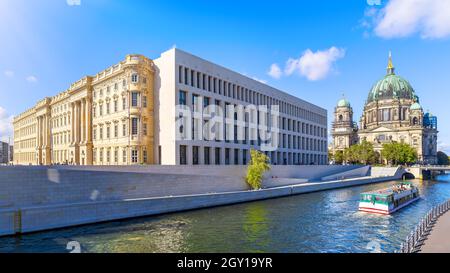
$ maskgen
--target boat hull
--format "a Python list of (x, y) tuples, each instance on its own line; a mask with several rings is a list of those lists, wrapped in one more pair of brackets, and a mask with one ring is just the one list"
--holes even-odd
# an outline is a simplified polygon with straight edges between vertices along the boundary
[(386, 206), (368, 206), (360, 205), (359, 210), (359, 211), (364, 212), (377, 214), (388, 215), (392, 214), (401, 209), (420, 199), (420, 197), (415, 197), (417, 198), (412, 199), (405, 203), (395, 208), (390, 209)]

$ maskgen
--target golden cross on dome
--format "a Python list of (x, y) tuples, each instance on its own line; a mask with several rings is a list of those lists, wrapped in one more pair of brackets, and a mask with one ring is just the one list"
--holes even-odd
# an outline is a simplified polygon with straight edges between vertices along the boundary
[(393, 52), (389, 51), (389, 57), (387, 71), (388, 74), (394, 74), (395, 67), (394, 66), (392, 60), (392, 53)]

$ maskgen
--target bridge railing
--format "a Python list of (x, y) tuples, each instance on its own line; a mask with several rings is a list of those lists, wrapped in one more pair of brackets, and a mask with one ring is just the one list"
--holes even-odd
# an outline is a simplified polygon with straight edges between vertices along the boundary
[(442, 215), (450, 210), (450, 199), (444, 203), (437, 206), (431, 209), (413, 230), (410, 235), (408, 235), (404, 243), (401, 244), (400, 249), (397, 253), (415, 253), (420, 251), (420, 247), (422, 242), (426, 239), (427, 234), (431, 231), (432, 226), (438, 219)]

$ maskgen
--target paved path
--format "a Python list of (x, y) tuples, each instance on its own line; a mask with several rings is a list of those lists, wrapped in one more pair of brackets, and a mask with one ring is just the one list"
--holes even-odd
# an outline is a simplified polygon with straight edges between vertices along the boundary
[(450, 253), (450, 210), (438, 219), (430, 234), (426, 240), (421, 248), (421, 253)]

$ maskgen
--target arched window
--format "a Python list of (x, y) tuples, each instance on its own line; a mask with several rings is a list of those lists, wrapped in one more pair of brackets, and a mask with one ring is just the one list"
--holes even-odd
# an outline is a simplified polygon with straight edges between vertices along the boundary
[(419, 121), (418, 123), (418, 119), (419, 118), (415, 117), (413, 119), (413, 125), (418, 125)]
[(339, 115), (338, 119), (340, 123), (341, 122), (343, 121), (343, 115)]

